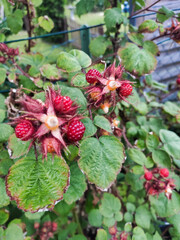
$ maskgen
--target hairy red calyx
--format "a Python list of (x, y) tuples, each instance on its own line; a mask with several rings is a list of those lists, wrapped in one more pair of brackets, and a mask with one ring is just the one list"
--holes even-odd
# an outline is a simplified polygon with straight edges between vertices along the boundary
[[(81, 126), (84, 130), (77, 134), (74, 141), (79, 141), (83, 136), (85, 129), (85, 125), (78, 120), (83, 118), (82, 116), (77, 114), (77, 110), (78, 106), (67, 96), (62, 96), (60, 91), (56, 91), (50, 88), (46, 91), (46, 95), (45, 104), (40, 100), (36, 100), (26, 95), (17, 101), (22, 107), (24, 113), (18, 118), (12, 120), (14, 121), (10, 124), (17, 124), (15, 132), (17, 137), (24, 141), (28, 140), (32, 140), (31, 145), (36, 142), (41, 144), (41, 149), (43, 157), (47, 157), (47, 153), (61, 155), (61, 150), (71, 143), (72, 144), (73, 140), (68, 138), (69, 135), (67, 127), (73, 122), (79, 121)], [(59, 104), (57, 104), (57, 99)]]
[(151, 171), (149, 171), (145, 169), (145, 173), (143, 177), (144, 177), (146, 181), (144, 184), (144, 186), (148, 195), (157, 195), (157, 197), (160, 193), (164, 192), (166, 197), (169, 199), (171, 199), (173, 189), (175, 188), (174, 180), (170, 178), (168, 179), (169, 174), (169, 170), (165, 168), (155, 168)]
[[(121, 101), (122, 100), (127, 101), (126, 99), (131, 93), (133, 89), (132, 84), (133, 83), (128, 80), (123, 79), (122, 74), (123, 76), (124, 69), (121, 65), (115, 66), (115, 62), (107, 68), (102, 75), (98, 74), (93, 75), (93, 81), (88, 81), (90, 84), (90, 86), (86, 87), (87, 91), (86, 92), (89, 96), (89, 104), (97, 108), (99, 108), (100, 107), (105, 110), (106, 114), (109, 109), (105, 108), (102, 107), (105, 103), (108, 103), (110, 107), (111, 106), (115, 106), (117, 102)], [(89, 75), (89, 74), (90, 69), (87, 74), (85, 75)], [(96, 71), (99, 73), (97, 70)]]
[(18, 48), (14, 49), (15, 48), (9, 48), (6, 44), (2, 43), (0, 43), (0, 63), (4, 63), (9, 59), (13, 59), (14, 57), (19, 55), (19, 50)]

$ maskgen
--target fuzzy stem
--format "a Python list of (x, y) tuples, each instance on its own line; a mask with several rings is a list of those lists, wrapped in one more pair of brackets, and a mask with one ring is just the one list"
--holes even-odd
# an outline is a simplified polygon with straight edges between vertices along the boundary
[(123, 126), (123, 129), (122, 134), (125, 141), (128, 147), (133, 148), (132, 144), (130, 143), (125, 133), (126, 131), (125, 126)]
[(38, 161), (38, 157), (36, 145), (37, 144), (33, 143), (34, 149), (36, 160), (37, 161)]
[(78, 228), (77, 226), (79, 234), (82, 234), (83, 235), (82, 227), (81, 226), (77, 212), (75, 208), (72, 210), (72, 211), (74, 219), (78, 226)]

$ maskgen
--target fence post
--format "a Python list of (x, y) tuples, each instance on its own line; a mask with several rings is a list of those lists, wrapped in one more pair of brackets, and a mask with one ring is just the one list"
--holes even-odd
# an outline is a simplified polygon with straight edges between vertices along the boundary
[[(90, 56), (89, 46), (90, 42), (90, 30), (88, 29), (84, 29), (80, 31), (81, 43), (81, 48), (84, 52)], [(84, 28), (88, 26), (84, 25), (81, 27)]]

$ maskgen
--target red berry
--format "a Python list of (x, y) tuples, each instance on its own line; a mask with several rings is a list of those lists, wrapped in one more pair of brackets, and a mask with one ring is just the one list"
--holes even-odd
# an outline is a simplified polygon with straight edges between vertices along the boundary
[(119, 91), (119, 95), (125, 97), (126, 97), (130, 95), (133, 89), (134, 88), (130, 85), (132, 84), (127, 83), (123, 83), (120, 88)]
[(40, 225), (38, 222), (35, 222), (34, 224), (34, 228), (37, 229), (39, 229)]
[(144, 178), (148, 181), (150, 181), (152, 179), (153, 175), (151, 171), (147, 171), (146, 173), (145, 171)]
[(83, 123), (78, 120), (75, 120), (73, 121), (69, 124), (67, 132), (67, 136), (69, 140), (74, 142), (77, 141), (81, 140), (85, 131), (85, 127)]
[(98, 81), (97, 77), (101, 77), (101, 73), (97, 70), (95, 69), (90, 69), (86, 74), (86, 79), (88, 83), (93, 84), (97, 82)]
[(73, 102), (70, 97), (66, 96), (57, 96), (54, 101), (54, 108), (58, 111), (66, 112), (67, 111), (71, 108)]
[(166, 168), (162, 168), (164, 169), (160, 169), (160, 173), (161, 177), (168, 177), (169, 175), (169, 170)]
[(32, 125), (31, 121), (27, 120), (24, 120), (18, 124), (15, 129), (15, 133), (17, 138), (19, 138), (23, 141), (27, 141), (32, 138), (33, 133), (34, 135), (35, 129), (33, 125)]
[(57, 225), (58, 226), (56, 222), (52, 222), (52, 230), (54, 233), (57, 229)]
[(117, 231), (117, 230), (116, 226), (111, 226), (113, 227), (109, 227), (109, 234), (112, 235), (116, 235)]
[(176, 80), (177, 85), (180, 85), (180, 78), (179, 76)]

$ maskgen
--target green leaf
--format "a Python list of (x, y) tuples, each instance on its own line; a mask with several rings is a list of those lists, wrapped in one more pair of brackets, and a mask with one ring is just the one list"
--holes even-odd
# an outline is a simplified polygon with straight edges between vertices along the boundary
[(136, 209), (135, 220), (137, 225), (145, 229), (149, 229), (150, 227), (151, 218), (151, 214), (149, 210), (144, 206), (140, 206)]
[(25, 212), (25, 216), (30, 220), (39, 220), (44, 214), (44, 212), (39, 212), (33, 213), (29, 212)]
[(11, 160), (9, 156), (8, 151), (4, 150), (1, 150), (0, 159), (0, 175), (4, 176), (7, 175), (9, 169), (13, 163), (13, 161)]
[(9, 218), (9, 212), (5, 209), (0, 209), (0, 225), (2, 225), (7, 222), (7, 221)]
[(70, 166), (70, 185), (67, 191), (63, 196), (65, 201), (69, 204), (71, 204), (81, 198), (85, 191), (87, 187), (86, 180), (84, 175), (80, 170), (76, 162)]
[(29, 65), (33, 66), (37, 68), (41, 68), (39, 67), (43, 66), (44, 62), (45, 62), (45, 58), (42, 54), (38, 53), (33, 54), (33, 53), (28, 54), (26, 53), (27, 54), (22, 54), (20, 59), (20, 63), (24, 65)]
[(4, 109), (5, 111), (6, 107), (5, 102), (5, 98), (1, 93), (0, 95), (0, 109)]
[(180, 196), (178, 192), (173, 191), (172, 195), (172, 199), (171, 200), (167, 199), (167, 198), (164, 193), (161, 193), (158, 198), (153, 196), (150, 196), (150, 200), (151, 206), (155, 209), (156, 213), (159, 217), (170, 217), (176, 214), (179, 214), (180, 208)]
[(21, 228), (16, 224), (14, 223), (10, 223), (8, 227), (5, 231), (5, 239), (12, 240), (24, 240), (23, 232)]
[(18, 138), (17, 138), (15, 134), (12, 134), (9, 139), (8, 147), (9, 145), (9, 147), (12, 151), (12, 156), (10, 157), (14, 158), (18, 158), (22, 156), (28, 152), (28, 148), (30, 144), (30, 141), (23, 141)]
[(81, 66), (78, 61), (77, 58), (69, 53), (63, 52), (61, 52), (58, 57), (57, 62), (57, 66), (61, 69), (62, 69), (68, 72), (74, 72), (79, 71), (81, 70)]
[(64, 150), (66, 158), (68, 161), (72, 161), (77, 157), (78, 157), (79, 148), (74, 145), (71, 145), (67, 146), (67, 151), (66, 149)]
[(84, 52), (80, 50), (76, 49), (74, 49), (70, 51), (69, 54), (70, 54), (76, 58), (82, 68), (85, 68), (91, 65), (92, 61), (90, 57)]
[(42, 163), (42, 156), (39, 157), (38, 161), (35, 159), (31, 159), (27, 157), (20, 160), (15, 163), (10, 169), (7, 179), (7, 189), (13, 200), (17, 202), (19, 208), (32, 212), (48, 207), (52, 208), (55, 204), (55, 202), (63, 198), (63, 195), (66, 190), (69, 183), (69, 168), (63, 159), (57, 156), (54, 157), (54, 162), (51, 160), (52, 156), (49, 154), (46, 162)]
[(158, 25), (154, 20), (148, 19), (149, 20), (145, 20), (142, 24), (141, 23), (138, 29), (139, 32), (144, 33), (151, 33), (157, 30), (158, 29)]
[(164, 144), (164, 149), (172, 156), (176, 159), (180, 159), (180, 137), (175, 133), (174, 132), (162, 129), (160, 131), (160, 138), (161, 140)]
[(70, 205), (68, 204), (63, 200), (61, 201), (57, 204), (55, 206), (54, 210), (60, 214), (62, 217), (63, 215), (63, 217), (68, 215), (73, 208), (74, 208), (75, 204), (70, 204)]
[(7, 141), (11, 134), (12, 135), (14, 131), (14, 130), (11, 126), (4, 123), (0, 123), (0, 142)]
[(132, 223), (131, 222), (127, 222), (124, 226), (124, 231), (127, 232), (131, 232), (132, 230)]
[(150, 118), (149, 123), (149, 125), (150, 129), (158, 135), (159, 135), (159, 132), (160, 130), (165, 128), (165, 124), (164, 126), (163, 122), (161, 118)]
[(54, 24), (51, 18), (47, 16), (42, 16), (38, 18), (38, 22), (41, 28), (42, 27), (45, 31), (49, 32), (54, 28)]
[(143, 48), (150, 52), (151, 53), (156, 56), (159, 52), (159, 48), (158, 47), (154, 42), (150, 41), (145, 41), (143, 44)]
[(153, 134), (148, 134), (147, 138), (146, 139), (146, 145), (149, 151), (151, 151), (151, 152), (158, 147), (159, 143), (159, 140), (157, 136)]
[(180, 107), (178, 107), (178, 105), (172, 102), (168, 101), (163, 105), (163, 107), (164, 111), (169, 114), (173, 116), (175, 116), (180, 113)]
[(142, 228), (138, 227), (136, 227), (133, 229), (133, 233), (132, 240), (147, 240), (146, 236)]
[(0, 197), (1, 195), (0, 200), (0, 208), (1, 208), (8, 205), (10, 202), (9, 196), (8, 198), (6, 191), (5, 182), (1, 177), (0, 179)]
[(121, 58), (122, 60), (122, 64), (125, 68), (125, 69), (131, 73), (136, 76), (141, 76), (145, 74), (149, 74), (150, 73), (155, 69), (157, 62), (156, 58), (150, 52), (145, 49), (141, 49), (137, 46), (131, 43), (127, 43), (125, 47), (121, 49), (119, 49), (118, 54)]
[(133, 191), (135, 191), (135, 192), (140, 190), (144, 188), (143, 185), (143, 180), (138, 178), (140, 178), (140, 175), (137, 175), (130, 172), (128, 172), (125, 177), (126, 182), (132, 187)]
[(96, 126), (95, 126), (90, 118), (85, 118), (80, 121), (85, 125), (85, 127), (86, 129), (83, 137), (88, 137), (92, 136), (96, 133), (97, 129)]
[(94, 6), (95, 2), (94, 0), (80, 0), (76, 5), (76, 7), (77, 15), (80, 16), (89, 12), (91, 12)]
[(99, 138), (99, 142), (96, 138), (90, 138), (83, 140), (80, 146), (80, 155), (79, 166), (84, 173), (85, 173), (87, 177), (90, 182), (96, 184), (97, 187), (101, 189), (106, 189), (111, 186), (114, 181), (115, 181), (117, 173), (119, 172), (123, 161), (124, 161), (123, 145), (122, 144), (118, 139), (113, 136), (103, 136)]
[(0, 238), (1, 240), (5, 240), (4, 237), (4, 231), (3, 227), (0, 227)]
[(98, 229), (97, 233), (96, 240), (107, 240), (108, 238), (107, 239), (107, 234), (105, 230), (103, 229)]
[(4, 109), (0, 109), (0, 123), (3, 122), (6, 116), (6, 111)]
[(131, 213), (127, 212), (124, 214), (124, 221), (127, 222), (133, 222), (133, 215)]
[(10, 29), (12, 33), (16, 34), (22, 29), (23, 23), (23, 19), (22, 21), (23, 15), (23, 14), (22, 10), (18, 9), (16, 9), (14, 13), (11, 13), (11, 15), (7, 16), (7, 22), (8, 26)]
[(115, 214), (120, 211), (121, 207), (121, 203), (119, 199), (112, 194), (108, 193), (104, 193), (104, 194), (101, 204), (99, 208), (101, 214), (105, 217), (110, 218), (114, 217)]
[(6, 74), (7, 70), (4, 68), (0, 68), (0, 84), (3, 84), (6, 78)]
[(179, 234), (180, 234), (180, 214), (176, 214), (178, 215), (175, 215), (171, 217), (167, 218), (167, 221), (171, 224), (172, 224), (175, 229), (176, 229)]
[(34, 6), (37, 7), (41, 5), (43, 1), (44, 0), (31, 0)]
[(9, 81), (15, 83), (16, 79), (16, 73), (15, 72), (11, 72), (10, 74), (9, 72), (8, 79)]
[(88, 86), (89, 85), (86, 80), (85, 74), (83, 73), (80, 73), (76, 74), (76, 75), (72, 77), (71, 82), (73, 86), (81, 87)]
[(130, 33), (129, 35), (128, 33), (128, 38), (133, 42), (140, 46), (144, 45), (143, 44), (144, 35), (139, 33)]
[(99, 210), (100, 209), (93, 209), (93, 211), (92, 209), (88, 215), (88, 220), (90, 225), (96, 227), (101, 227), (102, 223), (102, 216)]
[(153, 240), (162, 240), (162, 239), (158, 232), (156, 231), (155, 235), (153, 236)]
[(0, 33), (0, 42), (4, 42), (6, 37), (5, 36), (3, 33)]
[(54, 80), (58, 80), (60, 78), (60, 74), (58, 70), (55, 65), (50, 64), (46, 64), (42, 66), (40, 70), (41, 70), (42, 77), (43, 76), (47, 78), (47, 79)]
[(92, 40), (91, 41), (89, 46), (91, 54), (96, 57), (102, 56), (105, 52), (110, 44), (110, 40), (109, 42), (104, 36), (99, 36), (94, 39)]
[(107, 120), (104, 116), (96, 115), (94, 119), (94, 124), (100, 128), (106, 130), (108, 132), (112, 133), (110, 122), (109, 123), (108, 118)]
[(83, 235), (79, 234), (74, 236), (71, 238), (67, 238), (70, 240), (87, 240), (87, 238)]
[(157, 13), (157, 20), (162, 23), (174, 15), (175, 13), (167, 8), (163, 6), (157, 11), (162, 13)]
[(123, 217), (123, 214), (120, 212), (116, 212), (114, 217), (116, 221), (122, 221)]
[(165, 151), (159, 149), (157, 150), (153, 150), (152, 152), (152, 156), (153, 160), (157, 165), (158, 167), (162, 167), (169, 168), (170, 170), (171, 164), (171, 160), (169, 156)]
[(146, 167), (147, 161), (147, 159), (143, 152), (141, 152), (141, 150), (133, 148), (132, 148), (127, 151), (128, 155), (132, 161), (136, 162), (138, 164), (143, 166), (144, 164)]
[(106, 9), (104, 13), (104, 18), (105, 24), (107, 28), (108, 31), (115, 31), (116, 27), (116, 24), (122, 24), (125, 18), (122, 13), (121, 10), (122, 9), (116, 8), (112, 8), (110, 9)]
[(115, 218), (110, 218), (104, 217), (103, 220), (103, 224), (108, 227), (110, 227), (114, 226), (116, 222)]

